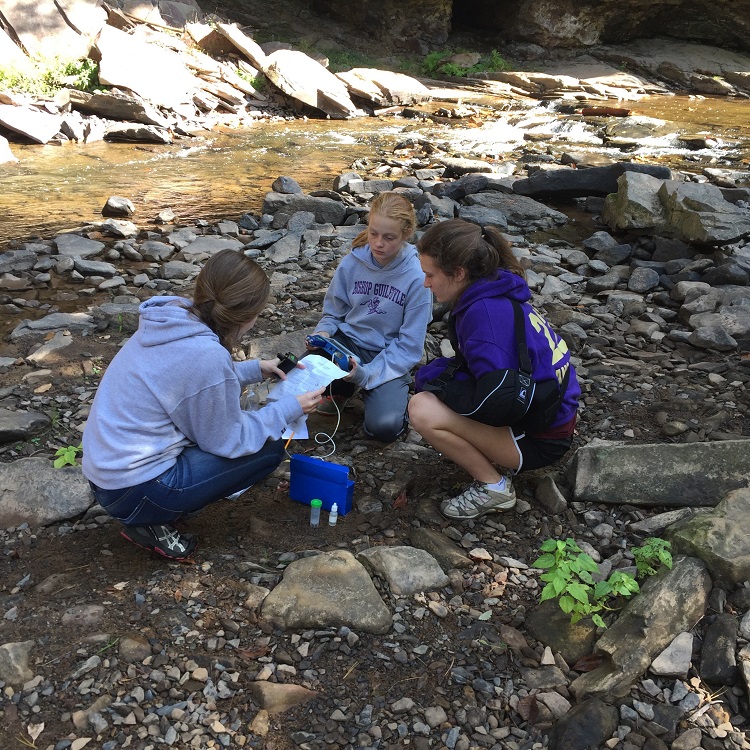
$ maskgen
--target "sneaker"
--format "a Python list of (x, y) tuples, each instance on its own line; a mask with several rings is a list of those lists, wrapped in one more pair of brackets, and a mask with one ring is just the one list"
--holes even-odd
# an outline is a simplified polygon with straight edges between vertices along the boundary
[(342, 396), (332, 396), (325, 396), (321, 403), (316, 408), (316, 413), (327, 416), (336, 416), (343, 411), (350, 398)]
[(196, 538), (191, 534), (182, 534), (172, 526), (166, 525), (151, 525), (149, 526), (125, 526), (121, 533), (124, 538), (140, 547), (157, 553), (169, 559), (176, 560), (184, 560), (189, 558), (196, 548), (198, 543)]
[(464, 520), (477, 518), (488, 513), (511, 509), (516, 505), (516, 496), (509, 477), (505, 476), (505, 491), (490, 490), (487, 485), (481, 482), (475, 482), (466, 490), (456, 497), (443, 501), (440, 505), (440, 510), (446, 517), (455, 519)]

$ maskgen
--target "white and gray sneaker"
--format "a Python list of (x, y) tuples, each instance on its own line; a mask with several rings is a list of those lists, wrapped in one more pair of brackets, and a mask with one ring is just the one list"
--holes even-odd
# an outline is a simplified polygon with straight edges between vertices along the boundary
[(440, 505), (440, 510), (446, 517), (461, 520), (465, 520), (477, 518), (489, 513), (512, 509), (516, 503), (516, 495), (511, 483), (510, 477), (504, 476), (500, 486), (505, 488), (498, 491), (481, 482), (475, 482), (466, 490), (456, 497), (443, 501)]

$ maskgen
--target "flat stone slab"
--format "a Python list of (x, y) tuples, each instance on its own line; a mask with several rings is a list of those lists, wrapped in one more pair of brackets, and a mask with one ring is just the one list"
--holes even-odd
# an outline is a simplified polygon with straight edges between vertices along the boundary
[(58, 469), (53, 468), (52, 460), (38, 458), (26, 458), (0, 466), (0, 527), (10, 527), (26, 522), (32, 525), (45, 525), (72, 518), (85, 512), (94, 503), (93, 494), (79, 467), (68, 466)]
[(750, 453), (750, 440), (738, 440), (684, 444), (660, 444), (628, 445), (596, 440), (578, 450), (575, 486), (575, 500), (584, 502), (628, 504), (639, 506), (716, 506), (729, 492), (746, 486), (748, 481), (748, 457)]

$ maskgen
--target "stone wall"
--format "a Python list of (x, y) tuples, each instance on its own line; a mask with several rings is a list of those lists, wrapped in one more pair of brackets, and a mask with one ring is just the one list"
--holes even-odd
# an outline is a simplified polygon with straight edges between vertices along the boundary
[(359, 0), (349, 3), (338, 0), (313, 0), (314, 10), (350, 24), (359, 29), (363, 35), (386, 41), (389, 46), (424, 53), (445, 44), (451, 27), (452, 9), (452, 0)]
[(497, 0), (404, 0), (400, 3), (393, 0), (359, 0), (355, 3), (342, 3), (335, 0), (314, 0), (314, 9), (358, 26), (376, 38), (388, 39), (394, 46), (399, 38), (404, 42), (399, 46), (419, 48), (420, 42), (434, 49), (445, 42), (453, 25), (486, 31), (495, 30), (499, 41), (519, 41), (535, 43), (544, 47), (576, 47), (619, 43), (642, 37), (670, 36), (683, 41), (698, 41), (718, 46), (745, 50), (750, 49), (750, 0), (657, 0)]

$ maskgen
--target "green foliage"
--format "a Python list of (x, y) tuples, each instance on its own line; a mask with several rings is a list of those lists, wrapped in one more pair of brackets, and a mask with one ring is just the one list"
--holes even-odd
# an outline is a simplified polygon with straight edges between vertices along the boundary
[(637, 571), (639, 577), (650, 576), (655, 574), (659, 566), (663, 565), (670, 569), (672, 568), (671, 543), (660, 538), (649, 538), (638, 548), (633, 551), (634, 558), (636, 563)]
[(68, 445), (57, 450), (55, 454), (56, 458), (53, 464), (55, 468), (60, 468), (67, 465), (78, 466), (78, 455), (82, 450), (82, 444), (77, 445), (79, 446)]
[(49, 96), (64, 88), (71, 88), (89, 92), (97, 90), (100, 86), (97, 63), (89, 59), (75, 60), (71, 61), (57, 58), (38, 63), (31, 72), (22, 72), (12, 68), (5, 68), (0, 66), (0, 90), (6, 90), (27, 93), (34, 96)]
[[(582, 551), (572, 538), (563, 540), (547, 539), (541, 546), (542, 554), (532, 565), (546, 571), (540, 577), (546, 584), (541, 593), (540, 602), (556, 598), (562, 611), (571, 615), (571, 623), (576, 623), (584, 617), (590, 616), (594, 624), (600, 627), (606, 626), (599, 612), (611, 609), (612, 600), (618, 597), (629, 597), (639, 592), (639, 585), (633, 576), (621, 571), (615, 571), (605, 580), (594, 583), (592, 573), (598, 572), (598, 566), (590, 556)], [(639, 577), (654, 575), (660, 564), (672, 568), (671, 544), (661, 538), (649, 538), (633, 552)]]
[(511, 66), (496, 49), (487, 56), (483, 56), (478, 63), (468, 68), (460, 66), (445, 60), (454, 53), (450, 50), (430, 52), (422, 61), (422, 71), (428, 75), (440, 74), (453, 77), (469, 77), (476, 73), (509, 70)]
[(582, 551), (572, 538), (568, 538), (564, 541), (551, 539), (545, 541), (541, 547), (542, 555), (532, 565), (547, 571), (541, 575), (541, 580), (547, 582), (541, 593), (540, 602), (556, 598), (562, 611), (571, 615), (571, 623), (576, 623), (584, 617), (590, 616), (595, 625), (602, 627), (606, 626), (599, 612), (609, 608), (606, 603), (615, 596), (623, 596), (628, 597), (639, 591), (639, 586), (633, 577), (625, 573), (616, 571), (605, 581), (594, 583), (592, 573), (598, 572), (598, 566), (590, 556)]
[(380, 63), (374, 58), (364, 54), (352, 51), (338, 51), (338, 50), (325, 51), (329, 61), (329, 69), (334, 73), (345, 71), (355, 68), (381, 68)]

